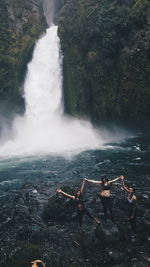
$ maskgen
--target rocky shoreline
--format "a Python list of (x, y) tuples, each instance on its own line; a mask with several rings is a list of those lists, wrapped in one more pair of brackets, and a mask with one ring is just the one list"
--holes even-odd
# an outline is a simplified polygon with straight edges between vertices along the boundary
[(102, 227), (97, 225), (87, 217), (84, 217), (83, 231), (80, 235), (77, 223), (73, 218), (74, 210), (71, 201), (55, 193), (56, 187), (61, 187), (68, 192), (74, 191), (76, 185), (70, 184), (69, 185), (47, 182), (41, 183), (27, 183), (19, 190), (10, 191), (6, 192), (5, 196), (1, 196), (0, 209), (0, 242), (1, 246), (0, 253), (0, 266), (15, 267), (21, 267), (30, 266), (30, 262), (35, 259), (41, 259), (45, 262), (47, 267), (54, 266), (108, 266), (126, 267), (127, 266), (148, 267), (150, 263), (149, 253), (150, 235), (150, 222), (148, 222), (150, 213), (149, 208), (149, 194), (145, 195), (139, 195), (139, 203), (137, 223), (138, 233), (133, 238), (129, 223), (127, 220), (126, 211), (127, 207), (124, 192), (120, 188), (119, 184), (114, 185), (112, 190), (113, 196), (113, 209), (116, 220), (115, 224), (110, 221), (105, 225), (102, 209), (100, 201), (97, 197), (97, 187), (89, 185), (86, 187), (85, 198), (86, 207), (102, 221)]

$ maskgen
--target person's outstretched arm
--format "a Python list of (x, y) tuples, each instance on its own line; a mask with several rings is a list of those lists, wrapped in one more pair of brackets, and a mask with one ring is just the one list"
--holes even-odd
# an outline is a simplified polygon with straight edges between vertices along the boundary
[(81, 193), (82, 195), (83, 193), (85, 182), (85, 180), (83, 180), (80, 191)]
[(75, 199), (75, 196), (69, 194), (61, 190), (62, 189), (57, 189), (56, 192), (61, 194), (66, 197), (70, 199)]
[(121, 179), (121, 177), (122, 176), (118, 177), (107, 182), (110, 184), (115, 182)]
[(124, 176), (122, 175), (120, 176), (122, 183), (122, 185), (125, 191), (129, 193), (130, 191), (126, 186), (124, 182)]
[(85, 178), (84, 177), (84, 181), (90, 182), (96, 184), (102, 184), (102, 181), (92, 180)]

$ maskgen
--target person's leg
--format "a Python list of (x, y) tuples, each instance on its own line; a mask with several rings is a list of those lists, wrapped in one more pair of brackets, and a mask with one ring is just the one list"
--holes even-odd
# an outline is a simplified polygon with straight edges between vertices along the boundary
[(101, 202), (103, 207), (104, 217), (104, 218), (106, 222), (108, 218), (107, 209), (107, 198), (105, 197), (101, 197)]
[(135, 235), (136, 233), (136, 212), (135, 210), (134, 215), (132, 218), (133, 212), (133, 206), (130, 204), (129, 206), (128, 215), (131, 228), (131, 230), (132, 230)]
[(79, 210), (77, 212), (78, 216), (78, 220), (80, 231), (81, 233), (82, 229), (83, 217), (83, 211)]
[(112, 205), (110, 197), (107, 199), (107, 207), (109, 211), (112, 221), (115, 222), (115, 220), (112, 209)]
[(85, 214), (92, 219), (97, 223), (100, 223), (100, 221), (95, 217), (84, 207), (83, 212)]
[(130, 222), (131, 228), (134, 234), (136, 234), (137, 231), (136, 226), (136, 216), (132, 217), (134, 218), (130, 218)]

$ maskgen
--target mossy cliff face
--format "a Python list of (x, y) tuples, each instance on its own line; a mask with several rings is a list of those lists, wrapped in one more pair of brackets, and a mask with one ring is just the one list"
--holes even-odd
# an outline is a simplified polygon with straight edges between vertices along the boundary
[(150, 115), (150, 20), (150, 4), (149, 0), (93, 0), (67, 0), (59, 15), (59, 34), (61, 41), (64, 58), (64, 94), (66, 111), (72, 114), (85, 115), (90, 116), (92, 120), (98, 123), (102, 121), (113, 121), (118, 122), (122, 121), (131, 123), (134, 122), (140, 125), (146, 122)]
[(0, 0), (0, 33), (1, 37), (0, 42), (0, 100), (4, 99), (11, 100), (15, 98), (20, 95), (19, 89), (25, 73), (26, 64), (30, 57), (36, 40), (38, 39), (41, 33), (45, 30), (46, 26), (45, 19), (43, 13), (43, 5), (42, 0), (4, 0)]

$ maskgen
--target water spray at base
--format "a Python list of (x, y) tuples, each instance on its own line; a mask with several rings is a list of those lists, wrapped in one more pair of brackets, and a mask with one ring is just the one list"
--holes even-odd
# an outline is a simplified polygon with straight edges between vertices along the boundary
[(10, 139), (1, 144), (0, 156), (4, 157), (5, 156), (34, 155), (49, 154), (53, 153), (62, 155), (67, 152), (73, 153), (77, 153), (84, 150), (101, 148), (105, 142), (112, 141), (114, 137), (109, 138), (104, 136), (100, 131), (95, 130), (89, 122), (65, 116), (63, 112), (62, 93), (62, 56), (60, 50), (60, 42), (57, 33), (57, 26), (54, 25), (49, 28), (44, 36), (36, 44), (32, 60), (29, 64), (24, 86), (24, 95), (26, 106), (26, 110), (23, 117), (18, 116), (14, 121), (12, 131), (12, 135)]

